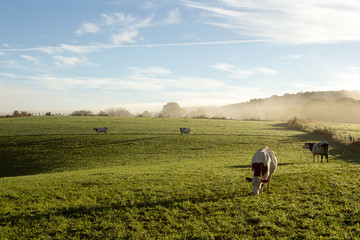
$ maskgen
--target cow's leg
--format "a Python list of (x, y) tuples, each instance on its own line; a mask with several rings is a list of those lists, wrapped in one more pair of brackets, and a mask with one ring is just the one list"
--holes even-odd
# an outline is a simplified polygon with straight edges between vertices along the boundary
[(271, 173), (268, 177), (268, 182), (267, 187), (269, 190), (270, 186)]
[(315, 162), (315, 154), (313, 154), (313, 162)]

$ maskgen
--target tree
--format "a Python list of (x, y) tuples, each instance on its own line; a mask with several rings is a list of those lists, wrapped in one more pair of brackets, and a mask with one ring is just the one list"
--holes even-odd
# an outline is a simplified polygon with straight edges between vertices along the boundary
[(109, 116), (118, 117), (131, 117), (132, 115), (128, 110), (121, 108), (112, 108), (105, 110), (105, 114), (106, 112)]
[(185, 117), (186, 115), (186, 111), (183, 107), (182, 109), (179, 104), (175, 102), (170, 102), (163, 106), (163, 109), (161, 113), (162, 116), (165, 117), (173, 118), (178, 117)]
[(137, 117), (152, 117), (152, 116), (151, 112), (147, 111), (145, 111), (141, 114), (138, 114)]
[(90, 111), (86, 110), (81, 110), (79, 111), (75, 111), (69, 115), (73, 116), (91, 116), (95, 115)]
[(101, 111), (96, 115), (99, 116), (108, 116), (110, 115), (104, 112), (105, 111)]

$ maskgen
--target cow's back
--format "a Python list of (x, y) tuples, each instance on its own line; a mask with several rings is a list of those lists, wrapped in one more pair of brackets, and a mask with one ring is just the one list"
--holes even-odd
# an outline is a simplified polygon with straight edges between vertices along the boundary
[(268, 147), (264, 147), (266, 148), (261, 149), (255, 153), (251, 163), (252, 165), (258, 163), (263, 163), (265, 167), (269, 168), (268, 169), (267, 174), (265, 175), (272, 174), (276, 171), (277, 165), (277, 159), (274, 152), (270, 149)]

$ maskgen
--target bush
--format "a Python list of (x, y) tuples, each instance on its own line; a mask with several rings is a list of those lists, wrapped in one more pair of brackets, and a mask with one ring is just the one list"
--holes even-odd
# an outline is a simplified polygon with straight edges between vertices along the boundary
[(337, 136), (338, 135), (336, 130), (334, 128), (330, 128), (324, 127), (321, 129), (317, 129), (313, 130), (313, 134), (328, 138), (333, 138)]
[(288, 126), (289, 126), (298, 130), (302, 130), (303, 131), (309, 129), (309, 128), (308, 124), (312, 122), (312, 120), (310, 119), (298, 119), (297, 117), (293, 117), (295, 118), (288, 120)]

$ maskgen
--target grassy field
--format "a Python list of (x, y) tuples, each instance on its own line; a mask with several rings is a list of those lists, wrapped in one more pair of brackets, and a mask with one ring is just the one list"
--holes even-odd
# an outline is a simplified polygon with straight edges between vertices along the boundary
[[(304, 142), (326, 140), (310, 134), (289, 129), (286, 123), (217, 120), (91, 117), (29, 117), (25, 118), (0, 119), (0, 239), (192, 239), (275, 239), (279, 238), (300, 239), (349, 239), (360, 238), (360, 206), (358, 189), (360, 165), (360, 153), (356, 149), (330, 141), (330, 153), (329, 162), (313, 163), (311, 152), (302, 148)], [(278, 171), (273, 176), (271, 189), (265, 189), (263, 195), (253, 196), (251, 184), (244, 179), (252, 176), (250, 164), (253, 153), (266, 145), (276, 152), (279, 163)], [(105, 126), (110, 129), (108, 135), (97, 135), (91, 128)], [(191, 127), (192, 135), (179, 136), (179, 127)]]
[(310, 124), (310, 127), (313, 129), (320, 129), (324, 127), (328, 128), (333, 129), (341, 136), (347, 139), (348, 139), (349, 135), (350, 135), (357, 140), (360, 139), (360, 124), (355, 124), (337, 123), (333, 123), (325, 122), (327, 123), (321, 122), (314, 122)]

